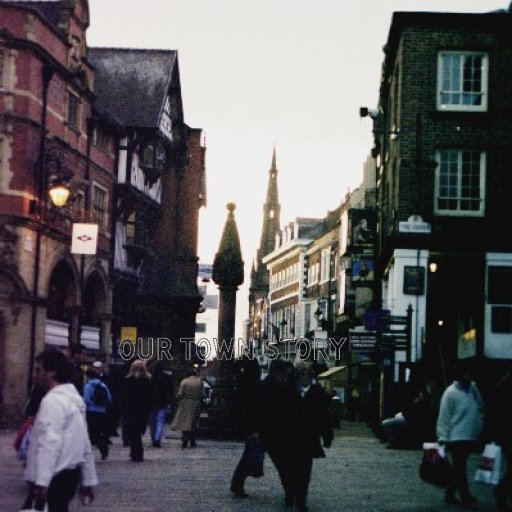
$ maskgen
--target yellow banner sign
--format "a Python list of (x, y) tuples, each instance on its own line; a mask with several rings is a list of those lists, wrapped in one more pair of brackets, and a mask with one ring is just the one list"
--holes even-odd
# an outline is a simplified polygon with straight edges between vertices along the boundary
[(120, 340), (123, 341), (128, 339), (134, 344), (137, 340), (137, 327), (123, 326), (121, 327)]

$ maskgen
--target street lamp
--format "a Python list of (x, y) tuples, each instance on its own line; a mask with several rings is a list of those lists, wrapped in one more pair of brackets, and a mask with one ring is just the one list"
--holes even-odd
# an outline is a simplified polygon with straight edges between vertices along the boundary
[(50, 199), (55, 207), (60, 208), (64, 207), (67, 203), (70, 196), (71, 196), (71, 192), (70, 188), (66, 185), (58, 183), (56, 183), (50, 187), (49, 190)]
[(43, 170), (46, 176), (49, 196), (54, 206), (58, 208), (64, 207), (67, 203), (71, 196), (71, 190), (68, 184), (74, 174), (70, 169), (66, 168), (62, 165), (62, 157), (56, 149), (51, 149), (46, 152), (44, 160), (44, 166)]

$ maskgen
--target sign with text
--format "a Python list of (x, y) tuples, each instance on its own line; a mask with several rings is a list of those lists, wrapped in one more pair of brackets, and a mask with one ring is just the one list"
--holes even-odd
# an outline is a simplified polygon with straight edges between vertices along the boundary
[(352, 330), (349, 334), (349, 344), (351, 352), (361, 352), (368, 353), (375, 352), (377, 348), (377, 338), (376, 333), (373, 333), (364, 331), (352, 332)]
[(129, 340), (133, 343), (135, 344), (137, 340), (137, 327), (127, 326), (122, 326), (121, 329), (120, 335), (120, 339), (121, 341), (125, 340)]
[(92, 255), (96, 254), (98, 237), (98, 224), (73, 223), (72, 237), (71, 254), (77, 254)]
[(425, 291), (425, 268), (417, 266), (405, 266), (404, 270), (403, 293), (409, 295), (423, 295)]
[(423, 221), (422, 217), (418, 215), (411, 215), (407, 221), (399, 221), (399, 232), (401, 233), (430, 234), (432, 229), (431, 224)]

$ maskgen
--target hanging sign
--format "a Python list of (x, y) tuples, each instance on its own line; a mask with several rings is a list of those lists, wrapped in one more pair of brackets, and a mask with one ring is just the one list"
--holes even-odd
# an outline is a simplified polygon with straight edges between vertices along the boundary
[(96, 254), (98, 234), (98, 225), (94, 224), (74, 223), (73, 225), (72, 238), (71, 253), (76, 254), (87, 254), (92, 255)]

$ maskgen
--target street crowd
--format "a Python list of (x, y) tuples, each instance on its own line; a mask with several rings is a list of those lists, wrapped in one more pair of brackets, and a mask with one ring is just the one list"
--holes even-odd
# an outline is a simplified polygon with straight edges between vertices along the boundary
[[(172, 429), (182, 432), (182, 449), (197, 447), (196, 435), (205, 389), (196, 364), (190, 367), (188, 376), (181, 381), (176, 392), (172, 373), (162, 361), (133, 360), (120, 380), (106, 373), (102, 362), (97, 361), (85, 366), (86, 348), (75, 344), (68, 355), (58, 350), (45, 351), (36, 357), (34, 384), (25, 408), (25, 418), (14, 444), (18, 454), (24, 465), (27, 494), (21, 510), (32, 511), (67, 512), (69, 504), (77, 492), (84, 505), (95, 499), (93, 488), (98, 484), (93, 449), (97, 447), (102, 460), (108, 459), (111, 437), (120, 435), (133, 463), (141, 463), (144, 459), (143, 435), (149, 425), (152, 447), (160, 449), (165, 424), (170, 421)], [(277, 469), (284, 493), (284, 507), (297, 512), (306, 512), (313, 459), (326, 457), (324, 449), (330, 447), (333, 439), (332, 399), (316, 381), (313, 364), (304, 361), (294, 364), (281, 360), (272, 361), (268, 375), (262, 380), (257, 360), (242, 359), (235, 362), (233, 381), (233, 418), (237, 437), (245, 440), (244, 450), (232, 476), (230, 490), (236, 498), (248, 498), (245, 487), (247, 477), (263, 477), (263, 461), (266, 453)], [(512, 370), (505, 376), (496, 388), (491, 404), (485, 404), (468, 368), (460, 366), (455, 370), (453, 383), (444, 390), (437, 416), (429, 407), (425, 390), (421, 390), (412, 402), (393, 418), (384, 421), (382, 427), (392, 447), (407, 428), (420, 432), (418, 441), (437, 440), (450, 454), (451, 470), (444, 497), (446, 503), (468, 509), (477, 505), (468, 484), (467, 463), (469, 455), (481, 446), (482, 434), (487, 428), (504, 452), (507, 466), (495, 490), (497, 507), (502, 511), (512, 510), (512, 421), (506, 408), (512, 401)], [(424, 428), (430, 421), (436, 422), (432, 432)]]

